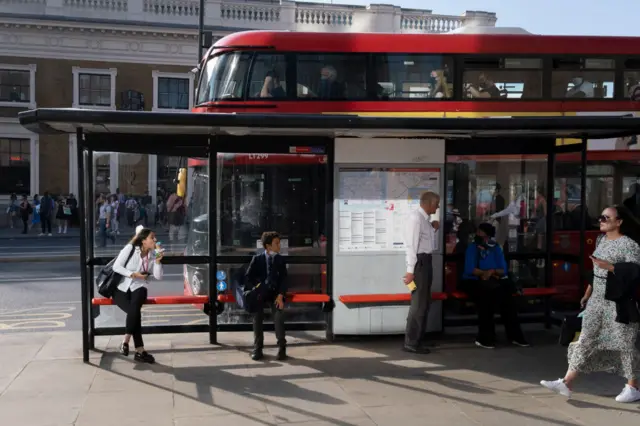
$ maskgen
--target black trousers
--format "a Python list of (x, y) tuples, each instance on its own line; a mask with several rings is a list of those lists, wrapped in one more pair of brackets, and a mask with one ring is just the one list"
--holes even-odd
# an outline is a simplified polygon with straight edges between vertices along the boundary
[(126, 316), (125, 333), (132, 335), (135, 348), (139, 348), (144, 346), (141, 330), (142, 329), (141, 320), (141, 309), (147, 298), (147, 287), (142, 287), (132, 291), (124, 292), (120, 290), (116, 290), (113, 299), (118, 307), (127, 314)]
[(22, 216), (23, 228), (23, 234), (27, 234), (28, 232), (28, 222), (29, 218), (28, 216), (26, 217)]
[[(286, 341), (284, 317), (284, 311), (276, 308), (274, 300), (268, 302), (273, 316), (273, 319), (278, 348), (284, 348), (286, 345)], [(262, 350), (264, 345), (264, 332), (263, 328), (264, 322), (264, 306), (256, 312), (253, 316), (254, 350)]]
[(523, 341), (523, 335), (517, 313), (516, 304), (512, 292), (512, 287), (501, 280), (465, 280), (461, 282), (460, 289), (469, 295), (472, 301), (475, 303), (478, 317), (478, 332), (477, 339), (481, 344), (495, 344), (495, 316), (496, 310), (498, 310), (504, 324), (508, 341)]
[(416, 348), (420, 344), (425, 332), (431, 300), (431, 290), (433, 277), (432, 256), (427, 254), (419, 254), (418, 258), (414, 271), (414, 281), (416, 285), (416, 289), (412, 292), (411, 297), (410, 307), (407, 319), (405, 337), (405, 345)]
[(47, 233), (51, 233), (51, 218), (49, 213), (40, 216), (42, 233), (44, 234)]

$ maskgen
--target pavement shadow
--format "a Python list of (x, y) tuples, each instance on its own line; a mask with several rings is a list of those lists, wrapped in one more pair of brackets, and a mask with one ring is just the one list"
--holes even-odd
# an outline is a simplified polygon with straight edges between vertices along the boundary
[(269, 399), (272, 397), (298, 398), (307, 401), (330, 405), (344, 405), (348, 403), (323, 393), (303, 388), (276, 376), (260, 376), (252, 375), (245, 377), (233, 374), (229, 371), (236, 369), (243, 369), (273, 367), (278, 367), (282, 365), (268, 362), (249, 365), (245, 364), (203, 367), (175, 367), (157, 362), (153, 365), (145, 364), (139, 364), (127, 359), (130, 363), (135, 363), (134, 370), (149, 370), (155, 373), (171, 374), (178, 381), (194, 384), (197, 392), (196, 397), (165, 386), (120, 372), (113, 369), (113, 361), (120, 356), (115, 354), (97, 350), (103, 354), (97, 367), (108, 372), (151, 386), (164, 391), (173, 393), (192, 400), (218, 408), (225, 411), (266, 425), (271, 425), (269, 421), (262, 421), (253, 416), (241, 411), (217, 405), (213, 401), (213, 389), (230, 393), (252, 399), (258, 402), (326, 422), (340, 426), (352, 426), (350, 422), (343, 421)]

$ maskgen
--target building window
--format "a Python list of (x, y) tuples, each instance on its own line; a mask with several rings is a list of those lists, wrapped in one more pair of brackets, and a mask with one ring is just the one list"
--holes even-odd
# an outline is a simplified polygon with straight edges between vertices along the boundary
[(85, 69), (77, 67), (73, 67), (73, 80), (74, 84), (73, 103), (73, 107), (80, 108), (116, 109), (116, 96), (115, 96), (117, 69)]
[(36, 65), (12, 65), (0, 64), (0, 106), (35, 108), (35, 79)]
[(30, 151), (31, 139), (5, 138), (0, 138), (0, 193), (5, 194), (9, 194), (13, 193), (20, 194), (29, 194), (30, 190), (30, 179), (31, 171), (30, 164), (31, 162)]
[(191, 73), (168, 73), (157, 71), (152, 72), (154, 89), (153, 110), (177, 110), (188, 111), (193, 107), (194, 89), (194, 75)]

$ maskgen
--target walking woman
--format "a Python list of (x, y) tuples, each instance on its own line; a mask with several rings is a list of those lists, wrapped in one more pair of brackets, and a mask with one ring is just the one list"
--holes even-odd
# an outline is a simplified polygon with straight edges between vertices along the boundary
[(640, 400), (640, 393), (638, 379), (640, 371), (640, 354), (635, 346), (639, 328), (638, 322), (618, 322), (616, 304), (605, 298), (608, 274), (618, 272), (617, 265), (623, 263), (640, 264), (640, 247), (637, 242), (640, 235), (640, 225), (627, 208), (622, 205), (606, 208), (599, 218), (600, 230), (606, 234), (599, 240), (592, 256), (594, 277), (592, 285), (588, 286), (581, 303), (586, 307), (583, 317), (582, 331), (578, 341), (570, 344), (568, 351), (568, 370), (564, 378), (553, 381), (541, 381), (542, 385), (548, 389), (569, 398), (572, 392), (572, 386), (579, 373), (587, 373), (601, 371), (610, 371), (625, 378), (627, 383), (624, 389), (616, 398), (617, 402), (630, 403)]
[(156, 242), (155, 233), (151, 230), (138, 225), (134, 238), (120, 251), (112, 270), (124, 277), (113, 297), (116, 305), (127, 314), (124, 339), (120, 347), (120, 354), (128, 356), (130, 338), (133, 337), (135, 349), (134, 361), (155, 363), (154, 357), (145, 351), (141, 330), (141, 308), (147, 298), (147, 288), (149, 276), (153, 276), (157, 280), (161, 280), (163, 276), (162, 260), (163, 256), (162, 250), (156, 248)]

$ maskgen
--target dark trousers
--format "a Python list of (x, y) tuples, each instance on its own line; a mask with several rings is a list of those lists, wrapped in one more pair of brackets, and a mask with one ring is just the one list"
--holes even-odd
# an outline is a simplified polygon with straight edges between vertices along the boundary
[(42, 214), (40, 219), (41, 221), (41, 226), (42, 232), (43, 234), (47, 233), (51, 233), (51, 218), (50, 216), (47, 212), (46, 214)]
[(419, 254), (418, 258), (414, 271), (414, 281), (416, 285), (416, 289), (412, 292), (411, 297), (410, 307), (407, 319), (405, 337), (405, 345), (415, 348), (419, 345), (423, 337), (426, 327), (431, 300), (431, 290), (433, 277), (432, 256), (425, 254)]
[(472, 301), (475, 303), (478, 317), (478, 332), (477, 339), (480, 343), (487, 344), (495, 344), (495, 313), (498, 309), (505, 327), (506, 334), (509, 341), (523, 341), (523, 336), (518, 317), (515, 301), (513, 297), (511, 285), (508, 285), (508, 281), (502, 282), (502, 280), (465, 280), (461, 282), (461, 290), (468, 294)]
[[(274, 302), (271, 300), (270, 308), (273, 315), (273, 319), (278, 348), (282, 348), (286, 346), (284, 315), (284, 311), (276, 308)], [(264, 319), (264, 308), (260, 308), (257, 312), (253, 314), (254, 350), (262, 350), (264, 345), (264, 333), (263, 329)]]
[(116, 304), (120, 309), (126, 313), (125, 333), (132, 335), (135, 348), (139, 348), (144, 346), (141, 330), (141, 309), (147, 298), (147, 288), (142, 287), (132, 291), (127, 291), (126, 293), (117, 289), (113, 297)]
[(23, 227), (23, 234), (27, 234), (28, 232), (28, 222), (29, 218), (28, 216), (24, 216), (22, 217)]

